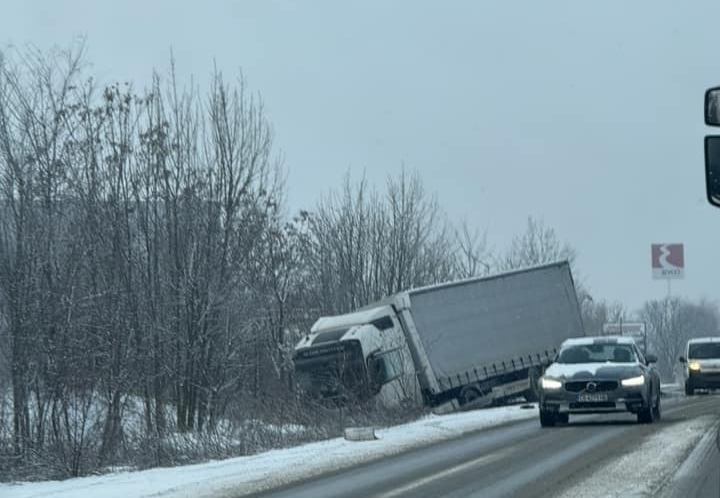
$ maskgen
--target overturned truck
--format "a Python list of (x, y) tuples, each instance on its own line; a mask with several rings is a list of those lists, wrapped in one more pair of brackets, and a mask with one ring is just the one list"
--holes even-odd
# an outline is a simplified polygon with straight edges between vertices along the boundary
[(585, 335), (572, 275), (568, 261), (555, 263), (495, 275), (452, 282), (400, 292), (352, 313), (319, 318), (308, 333), (295, 347), (294, 362), (296, 377), (300, 388), (308, 396), (339, 401), (348, 399), (375, 400), (387, 406), (413, 402), (444, 408), (470, 407), (499, 402), (521, 396), (533, 401), (537, 393), (537, 379), (552, 360), (560, 343), (567, 338)]

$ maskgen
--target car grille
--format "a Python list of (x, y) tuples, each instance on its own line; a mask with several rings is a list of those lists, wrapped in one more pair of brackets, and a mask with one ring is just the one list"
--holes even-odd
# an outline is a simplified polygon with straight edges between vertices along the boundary
[[(565, 383), (565, 388), (567, 391), (574, 392), (588, 391), (591, 392), (601, 392), (612, 391), (618, 388), (618, 381), (571, 381)], [(587, 385), (590, 383), (594, 383), (596, 385), (595, 389), (587, 389)]]

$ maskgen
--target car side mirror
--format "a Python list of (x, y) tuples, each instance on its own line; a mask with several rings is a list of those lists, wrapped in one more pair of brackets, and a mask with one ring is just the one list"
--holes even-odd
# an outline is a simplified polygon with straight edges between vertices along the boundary
[(705, 124), (709, 126), (720, 126), (720, 87), (709, 88), (705, 93), (704, 106)]
[(687, 363), (687, 361), (685, 357), (684, 356), (680, 356), (679, 358), (679, 362), (682, 363)]
[(656, 355), (651, 354), (647, 354), (645, 357), (646, 361), (648, 364), (655, 363), (659, 360), (658, 359)]
[(720, 135), (705, 136), (705, 167), (706, 189), (706, 196), (709, 203), (714, 206), (720, 207)]
[[(708, 202), (713, 206), (720, 207), (720, 136), (706, 136), (704, 149), (705, 161), (706, 193)], [(720, 87), (709, 88), (705, 93), (704, 106), (704, 120), (706, 125), (716, 127), (720, 127)]]

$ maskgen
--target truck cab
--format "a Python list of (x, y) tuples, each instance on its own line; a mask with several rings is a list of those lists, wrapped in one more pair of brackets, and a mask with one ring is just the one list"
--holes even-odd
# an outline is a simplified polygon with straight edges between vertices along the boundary
[(338, 316), (320, 317), (309, 332), (296, 346), (293, 358), (298, 385), (305, 394), (313, 398), (338, 402), (354, 400), (362, 402), (373, 398), (384, 405), (396, 405), (408, 396), (406, 390), (414, 388), (407, 383), (414, 378), (414, 369), (400, 323), (392, 306), (381, 306)]
[(690, 339), (687, 344), (685, 350), (685, 355), (680, 357), (679, 360), (684, 366), (683, 370), (685, 389), (685, 393), (689, 396), (693, 395), (696, 389), (720, 389), (720, 337), (703, 337)]

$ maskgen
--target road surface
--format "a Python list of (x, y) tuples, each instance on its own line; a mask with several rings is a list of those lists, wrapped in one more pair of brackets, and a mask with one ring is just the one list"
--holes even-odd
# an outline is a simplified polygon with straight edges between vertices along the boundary
[(681, 466), (676, 473), (673, 480), (660, 498), (720, 498), (720, 434), (717, 430), (708, 432)]
[[(637, 446), (648, 436), (672, 424), (697, 417), (720, 414), (720, 396), (698, 396), (691, 398), (680, 397), (664, 399), (662, 422), (650, 425), (638, 425), (632, 415), (620, 414), (571, 418), (571, 425), (542, 430), (537, 420), (514, 423), (476, 433), (347, 470), (328, 475), (282, 489), (252, 496), (266, 498), (317, 498), (328, 497), (361, 498), (439, 498), (488, 498), (503, 497), (528, 498), (553, 496), (575, 485), (606, 462), (616, 459)], [(685, 466), (678, 478), (667, 484), (666, 497), (720, 497), (719, 462), (714, 436), (710, 445), (706, 437), (704, 446), (690, 455), (697, 460)]]

